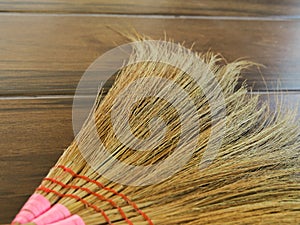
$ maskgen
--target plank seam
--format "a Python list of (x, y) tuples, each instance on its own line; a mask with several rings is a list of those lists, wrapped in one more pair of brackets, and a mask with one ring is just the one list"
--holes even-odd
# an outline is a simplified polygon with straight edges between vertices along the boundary
[(194, 15), (160, 14), (120, 14), (98, 13), (100, 14), (92, 13), (62, 13), (40, 12), (35, 13), (33, 12), (12, 12), (0, 11), (0, 16), (32, 16), (67, 17), (97, 17), (120, 18), (134, 18), (157, 19), (183, 19), (206, 20), (227, 20), (250, 21), (291, 21), (300, 20), (300, 15), (294, 16), (273, 16), (259, 17), (255, 16), (251, 17), (247, 16), (239, 17), (241, 16), (202, 16)]

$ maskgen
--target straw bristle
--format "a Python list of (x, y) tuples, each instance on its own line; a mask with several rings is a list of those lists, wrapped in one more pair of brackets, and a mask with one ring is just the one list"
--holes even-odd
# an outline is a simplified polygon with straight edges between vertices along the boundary
[[(242, 61), (225, 64), (220, 56), (209, 53), (196, 56), (208, 66), (197, 71), (198, 76), (196, 81), (179, 68), (190, 68), (194, 66), (187, 53), (177, 53), (170, 49), (165, 49), (163, 45), (158, 48), (149, 44), (148, 48), (136, 48), (131, 57), (132, 61), (146, 54), (150, 56), (149, 61), (128, 65), (120, 71), (115, 83), (103, 100), (94, 105), (94, 112), (84, 126), (82, 130), (51, 171), (36, 192), (45, 196), (53, 205), (58, 203), (67, 207), (71, 213), (79, 215), (87, 225), (109, 224), (108, 219), (113, 224), (132, 224), (136, 225), (157, 224), (171, 225), (178, 224), (192, 225), (203, 224), (300, 224), (300, 187), (299, 180), (300, 166), (299, 151), (300, 147), (299, 124), (294, 110), (271, 112), (269, 102), (259, 102), (259, 95), (252, 95), (247, 89), (245, 84), (239, 85), (238, 81), (242, 70), (250, 67), (253, 63)], [(179, 113), (173, 105), (165, 100), (175, 95), (181, 108), (189, 107), (191, 101), (195, 107), (197, 115), (186, 109), (184, 115), (188, 134), (196, 137), (196, 147), (189, 162), (177, 171), (176, 165), (167, 165), (170, 170), (176, 170), (174, 175), (158, 183), (132, 186), (115, 182), (94, 171), (96, 167), (91, 167), (91, 161), (98, 163), (100, 171), (107, 171), (111, 166), (112, 161), (107, 160), (99, 164), (99, 157), (96, 153), (100, 150), (91, 131), (92, 123), (96, 122), (97, 132), (105, 148), (114, 158), (131, 165), (140, 166), (154, 165), (166, 159), (172, 154), (177, 154), (176, 149), (179, 144), (181, 152), (190, 152), (193, 146), (189, 145), (180, 145), (182, 126)], [(121, 122), (112, 127), (112, 111), (117, 98), (124, 89), (138, 79), (155, 76), (171, 81), (188, 93), (189, 99), (184, 99), (178, 90), (163, 86), (162, 80), (154, 80), (147, 89), (158, 89), (161, 97), (150, 97), (142, 90), (146, 86), (135, 84), (133, 95), (122, 96), (124, 102), (130, 102), (135, 94), (139, 95), (139, 101), (132, 106), (129, 121), (131, 134), (142, 140), (148, 138), (153, 134), (146, 145), (140, 146), (128, 133), (123, 137), (127, 143), (122, 143), (114, 133), (126, 129)], [(221, 88), (225, 103), (225, 118), (217, 118), (214, 125), (218, 131), (224, 128), (224, 135), (211, 136), (212, 128), (212, 116), (210, 112), (209, 96), (198, 86), (197, 82), (205, 84), (212, 93), (215, 89), (214, 84), (207, 75), (208, 70), (214, 74)], [(206, 153), (208, 142), (217, 148), (221, 138), (222, 142), (215, 159), (200, 171), (199, 164)], [(138, 184), (148, 181), (152, 176), (128, 173), (123, 175), (122, 179)], [(170, 58), (178, 68), (155, 61), (163, 57)], [(161, 117), (166, 126), (160, 127), (159, 122), (151, 120), (156, 117)], [(79, 146), (83, 146), (90, 151), (84, 157)], [(149, 127), (154, 124), (157, 129), (154, 133)], [(136, 151), (132, 148), (142, 148), (149, 151)], [(164, 131), (165, 135), (161, 138), (159, 134)], [(194, 117), (198, 118), (196, 127)], [(164, 176), (159, 172), (156, 176)]]

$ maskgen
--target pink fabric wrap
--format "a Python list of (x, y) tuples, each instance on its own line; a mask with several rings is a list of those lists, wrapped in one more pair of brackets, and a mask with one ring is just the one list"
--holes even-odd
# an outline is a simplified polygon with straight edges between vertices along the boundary
[(58, 221), (63, 220), (70, 216), (71, 214), (69, 210), (64, 206), (60, 204), (56, 204), (50, 209), (46, 212), (33, 220), (32, 222), (36, 224), (37, 225), (46, 225), (57, 222)]
[(47, 225), (85, 225), (85, 224), (81, 217), (77, 215), (74, 215), (66, 219), (50, 224)]
[(42, 214), (46, 211), (51, 207), (51, 203), (43, 196), (39, 194), (33, 194), (28, 200), (17, 215), (13, 221), (12, 224), (14, 223), (18, 223), (23, 224), (31, 221), (35, 218)]

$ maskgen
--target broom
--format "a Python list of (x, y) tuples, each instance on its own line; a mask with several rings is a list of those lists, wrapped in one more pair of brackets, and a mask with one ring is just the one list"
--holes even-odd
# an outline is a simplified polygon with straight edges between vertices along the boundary
[(115, 82), (105, 97), (101, 100), (99, 95), (89, 117), (76, 137), (27, 202), (13, 221), (12, 225), (26, 224), (31, 225), (79, 225), (124, 224), (145, 225), (162, 224), (166, 225), (181, 224), (189, 225), (204, 224), (300, 224), (299, 146), (299, 122), (293, 110), (282, 111), (279, 104), (275, 114), (270, 108), (269, 102), (260, 102), (260, 96), (249, 92), (245, 83), (239, 84), (240, 72), (254, 64), (244, 61), (238, 61), (226, 64), (221, 56), (210, 53), (203, 54), (193, 53), (179, 45), (138, 40), (128, 62), (119, 72)]

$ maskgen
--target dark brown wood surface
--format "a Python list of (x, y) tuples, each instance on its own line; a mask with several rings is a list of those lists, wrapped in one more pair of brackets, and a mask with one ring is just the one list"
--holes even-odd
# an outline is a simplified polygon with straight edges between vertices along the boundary
[(187, 1), (181, 0), (130, 0), (126, 1), (122, 0), (81, 0), (77, 1), (71, 0), (16, 0), (0, 0), (0, 10), (4, 12), (34, 12), (67, 13), (96, 13), (119, 14), (146, 14), (155, 15), (159, 14), (178, 15), (218, 16), (285, 16), (298, 17), (300, 14), (300, 5), (298, 0), (228, 0), (224, 1), (216, 0), (191, 0)]
[(73, 137), (71, 122), (71, 109), (72, 99), (62, 97), (58, 99), (12, 99), (14, 100), (4, 99), (0, 100), (0, 122), (1, 120), (0, 135), (1, 139), (0, 144), (0, 177), (1, 181), (0, 192), (0, 214), (1, 222), (10, 222), (13, 216), (28, 197), (28, 195), (34, 191), (34, 187), (37, 187), (42, 177), (46, 175), (48, 171), (62, 153), (63, 149), (69, 145)]
[[(225, 1), (210, 0), (200, 1), (141, 1), (101, 0), (73, 1), (69, 0), (59, 1), (4, 1), (0, 1), (0, 161), (0, 223), (9, 223), (18, 210), (73, 138), (72, 125), (72, 98), (78, 82), (86, 68), (99, 56), (109, 49), (129, 41), (117, 32), (128, 33), (134, 29), (155, 39), (163, 39), (165, 30), (169, 37), (178, 42), (186, 42), (187, 47), (195, 43), (194, 50), (220, 52), (229, 61), (244, 57), (267, 66), (260, 71), (254, 68), (244, 73), (244, 78), (248, 80), (249, 86), (253, 86), (255, 91), (264, 91), (268, 89), (272, 91), (272, 98), (276, 97), (277, 90), (285, 91), (285, 107), (296, 108), (300, 98), (300, 22), (299, 18), (300, 6), (297, 0), (281, 1), (239, 1), (235, 0)], [(104, 15), (103, 13), (114, 14), (120, 15)], [(179, 17), (183, 15), (193, 15), (186, 17)], [(276, 86), (280, 80), (280, 87)]]
[[(0, 70), (1, 74), (0, 95), (44, 95), (73, 94), (80, 78), (91, 62), (106, 51), (120, 44), (129, 42), (114, 30), (118, 30), (125, 33), (134, 28), (139, 32), (150, 36), (156, 39), (162, 39), (164, 31), (177, 42), (186, 42), (187, 47), (195, 43), (195, 51), (206, 51), (210, 49), (215, 52), (219, 52), (230, 61), (243, 57), (262, 64), (268, 68), (261, 68), (264, 77), (268, 83), (269, 89), (273, 89), (280, 78), (282, 87), (287, 90), (298, 90), (300, 79), (300, 34), (300, 21), (296, 20), (264, 21), (258, 20), (252, 21), (236, 20), (184, 19), (163, 19), (106, 17), (98, 16), (70, 16), (62, 15), (58, 16), (48, 15), (0, 15)], [(266, 89), (257, 70), (248, 71), (248, 84), (255, 84), (255, 89)]]

